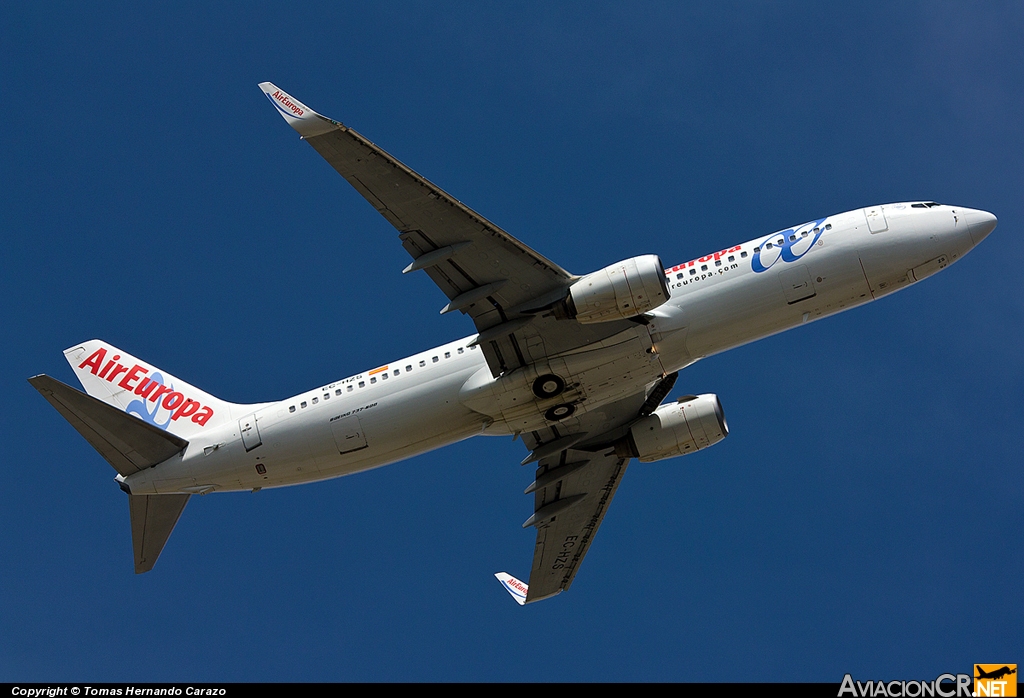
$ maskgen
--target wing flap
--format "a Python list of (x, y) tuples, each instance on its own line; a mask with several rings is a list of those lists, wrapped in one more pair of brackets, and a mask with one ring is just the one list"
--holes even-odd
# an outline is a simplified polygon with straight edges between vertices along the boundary
[(183, 451), (188, 446), (188, 441), (156, 427), (46, 375), (41, 375), (28, 379), (31, 385), (112, 465), (117, 472), (126, 477), (134, 473), (153, 466)]

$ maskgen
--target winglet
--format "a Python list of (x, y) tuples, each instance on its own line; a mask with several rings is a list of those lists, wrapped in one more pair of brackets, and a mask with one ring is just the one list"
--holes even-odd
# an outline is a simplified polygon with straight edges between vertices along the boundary
[(525, 605), (528, 589), (528, 585), (505, 572), (495, 573), (495, 576), (516, 602), (520, 605)]
[(320, 135), (328, 132), (340, 125), (314, 111), (270, 82), (259, 83), (260, 88), (285, 120), (290, 125), (305, 138)]

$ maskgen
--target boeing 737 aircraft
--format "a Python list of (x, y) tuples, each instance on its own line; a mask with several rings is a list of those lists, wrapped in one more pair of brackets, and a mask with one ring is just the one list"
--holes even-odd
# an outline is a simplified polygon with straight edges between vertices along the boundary
[(86, 393), (41, 374), (29, 381), (114, 467), (118, 484), (128, 495), (136, 573), (151, 570), (191, 495), (285, 486), (332, 478), (378, 467), (480, 434), (519, 437), (528, 451), (522, 462), (536, 467), (535, 481), (525, 490), (534, 499), (534, 512), (522, 526), (536, 528), (536, 542), (528, 585), (503, 572), (495, 575), (520, 604), (540, 600), (569, 588), (632, 458), (648, 462), (684, 455), (712, 446), (729, 435), (721, 403), (714, 394), (687, 395), (665, 402), (681, 370), (701, 359), (871, 301), (914, 284), (959, 260), (994, 229), (997, 218), (988, 212), (927, 201), (879, 205), (819, 218), (666, 268), (655, 254), (638, 255), (582, 276), (570, 273), (472, 210), (351, 129), (316, 112), (270, 83), (259, 85), (284, 120), (399, 231), (398, 239), (412, 259), (404, 273), (425, 272), (448, 299), (439, 312), (469, 315), (477, 334), (324, 385), (278, 402), (236, 405), (219, 399), (106, 342), (90, 339), (63, 352)]

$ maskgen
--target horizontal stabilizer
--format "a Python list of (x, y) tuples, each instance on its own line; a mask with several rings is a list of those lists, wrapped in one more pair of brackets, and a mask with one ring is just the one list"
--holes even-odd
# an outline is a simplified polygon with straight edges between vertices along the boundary
[(152, 425), (46, 375), (40, 375), (27, 379), (57, 410), (121, 475), (126, 477), (164, 461), (183, 451), (188, 446), (188, 441)]
[(191, 495), (187, 494), (173, 495), (129, 495), (130, 514), (136, 575), (147, 572), (152, 569), (186, 505)]
[(516, 602), (520, 605), (525, 605), (528, 589), (528, 585), (522, 582), (508, 573), (503, 572), (499, 573), (495, 573), (495, 576)]

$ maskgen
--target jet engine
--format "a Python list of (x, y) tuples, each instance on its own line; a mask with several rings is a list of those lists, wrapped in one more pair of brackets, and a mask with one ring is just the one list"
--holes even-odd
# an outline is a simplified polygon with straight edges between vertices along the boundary
[(589, 324), (636, 317), (667, 302), (670, 296), (667, 279), (660, 258), (656, 255), (644, 255), (620, 262), (582, 277), (570, 287), (568, 300), (569, 314), (581, 323)]
[(633, 425), (628, 433), (615, 445), (616, 451), (621, 457), (636, 457), (642, 462), (652, 462), (697, 451), (719, 442), (728, 435), (728, 429), (720, 401), (715, 394), (704, 394), (697, 396), (687, 396), (674, 403), (663, 404), (651, 414)]

